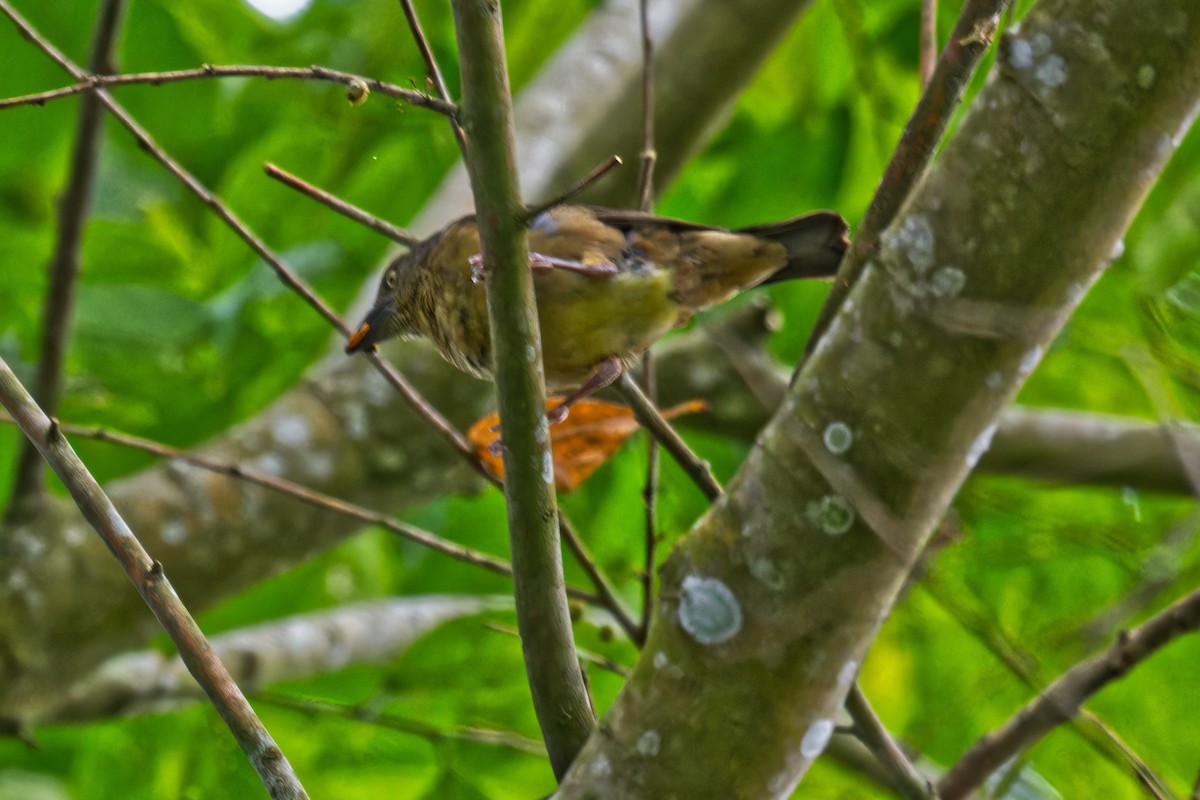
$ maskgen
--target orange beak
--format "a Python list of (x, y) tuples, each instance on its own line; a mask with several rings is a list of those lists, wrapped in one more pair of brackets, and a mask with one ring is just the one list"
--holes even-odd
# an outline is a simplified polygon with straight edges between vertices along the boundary
[(369, 334), (371, 329), (369, 322), (364, 321), (356, 331), (351, 335), (345, 348), (345, 353), (350, 354), (356, 352), (363, 345)]

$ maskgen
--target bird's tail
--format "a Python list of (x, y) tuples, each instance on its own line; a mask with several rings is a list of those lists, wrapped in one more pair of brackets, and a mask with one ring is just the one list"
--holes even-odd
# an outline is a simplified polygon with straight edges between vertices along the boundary
[(801, 278), (829, 278), (835, 274), (842, 257), (849, 245), (848, 226), (844, 219), (835, 212), (819, 211), (780, 222), (746, 228), (736, 231), (781, 243), (788, 251), (788, 263), (765, 279), (763, 284)]

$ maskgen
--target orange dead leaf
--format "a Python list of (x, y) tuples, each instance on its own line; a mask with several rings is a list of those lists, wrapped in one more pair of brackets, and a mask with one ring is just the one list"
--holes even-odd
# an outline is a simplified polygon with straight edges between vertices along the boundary
[[(597, 400), (584, 399), (573, 404), (566, 419), (550, 428), (556, 490), (564, 493), (574, 490), (614, 454), (639, 427), (630, 409), (624, 406)], [(499, 414), (494, 412), (475, 422), (467, 433), (468, 440), (474, 445), (477, 455), (493, 475), (502, 480), (504, 471), (499, 445)], [(664, 418), (670, 419), (685, 414), (707, 410), (707, 403), (701, 400), (693, 400), (663, 411)], [(552, 397), (547, 400), (547, 411), (557, 407), (562, 398)]]

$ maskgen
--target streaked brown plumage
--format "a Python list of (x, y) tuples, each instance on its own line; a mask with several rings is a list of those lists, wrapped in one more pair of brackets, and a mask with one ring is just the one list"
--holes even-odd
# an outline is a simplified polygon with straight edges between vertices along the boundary
[[(546, 382), (551, 389), (562, 390), (582, 386), (581, 396), (617, 378), (621, 368), (645, 351), (658, 338), (702, 308), (724, 301), (739, 290), (769, 281), (832, 276), (847, 245), (847, 225), (836, 213), (818, 212), (779, 223), (732, 231), (642, 213), (563, 204), (541, 214), (530, 224), (528, 244), (538, 307)], [(485, 291), (477, 265), (480, 243), (473, 215), (456, 221), (395, 259), (385, 270), (375, 304), (346, 348), (349, 353), (395, 336), (426, 336), (453, 365), (478, 377), (491, 378), (492, 364)]]

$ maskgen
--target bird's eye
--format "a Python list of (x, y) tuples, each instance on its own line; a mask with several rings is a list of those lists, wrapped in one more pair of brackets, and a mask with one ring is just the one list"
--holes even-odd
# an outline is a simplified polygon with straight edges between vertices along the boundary
[(395, 288), (397, 281), (396, 271), (390, 270), (385, 273), (384, 280), (386, 288), (390, 290)]

